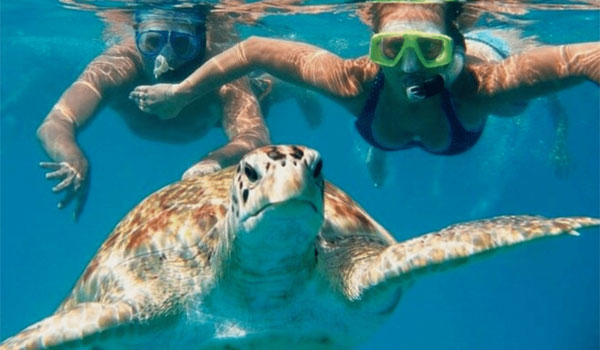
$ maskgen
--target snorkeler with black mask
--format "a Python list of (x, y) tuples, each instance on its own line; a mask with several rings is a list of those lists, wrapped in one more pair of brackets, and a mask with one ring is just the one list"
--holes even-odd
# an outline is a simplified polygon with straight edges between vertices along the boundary
[(195, 140), (204, 135), (210, 128), (222, 126), (229, 140), (227, 144), (207, 154), (202, 160), (187, 171), (185, 177), (209, 173), (235, 163), (247, 152), (257, 147), (270, 143), (269, 135), (263, 120), (259, 104), (247, 79), (241, 78), (212, 91), (208, 95), (173, 113), (151, 113), (139, 110), (138, 106), (143, 107), (144, 101), (137, 101), (137, 106), (128, 97), (133, 88), (141, 84), (176, 83), (181, 81), (219, 51), (223, 46), (233, 44), (237, 39), (230, 19), (199, 9), (149, 9), (136, 11), (132, 16), (134, 34), (124, 38), (93, 60), (75, 82), (66, 90), (39, 127), (37, 132), (39, 140), (52, 161), (39, 163), (44, 168), (51, 171), (45, 175), (49, 179), (58, 179), (59, 183), (52, 188), (54, 192), (66, 191), (64, 199), (59, 202), (58, 207), (62, 208), (76, 199), (75, 216), (80, 213), (87, 195), (89, 172), (88, 161), (76, 140), (77, 131), (88, 124), (104, 105), (110, 105), (126, 122), (132, 131), (145, 138), (175, 143)]

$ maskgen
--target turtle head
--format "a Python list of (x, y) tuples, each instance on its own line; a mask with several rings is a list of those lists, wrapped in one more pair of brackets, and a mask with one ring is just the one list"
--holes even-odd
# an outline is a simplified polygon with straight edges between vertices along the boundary
[(317, 151), (301, 146), (267, 146), (252, 151), (242, 158), (237, 167), (231, 187), (231, 200), (228, 215), (228, 223), (233, 235), (233, 245), (237, 257), (242, 257), (247, 253), (253, 264), (258, 263), (263, 251), (265, 256), (261, 264), (277, 264), (278, 259), (291, 259), (309, 249), (314, 255), (314, 243), (323, 222), (324, 214), (323, 210), (324, 202), (323, 195), (324, 181), (322, 171), (323, 164), (320, 155)]

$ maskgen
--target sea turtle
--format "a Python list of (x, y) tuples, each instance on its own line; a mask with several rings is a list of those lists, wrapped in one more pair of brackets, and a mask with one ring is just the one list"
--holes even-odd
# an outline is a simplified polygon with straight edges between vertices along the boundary
[(168, 186), (151, 195), (129, 213), (117, 226), (87, 267), (70, 294), (53, 315), (29, 327), (0, 345), (0, 349), (48, 349), (52, 348), (105, 349), (334, 349), (351, 348), (365, 338), (392, 313), (403, 291), (418, 274), (453, 265), (473, 255), (541, 237), (576, 233), (576, 229), (600, 224), (600, 220), (582, 217), (550, 219), (533, 216), (507, 216), (460, 224), (399, 243), (346, 194), (323, 179), (321, 156), (316, 151), (302, 146), (267, 146), (249, 153), (237, 165), (209, 175), (184, 180)]

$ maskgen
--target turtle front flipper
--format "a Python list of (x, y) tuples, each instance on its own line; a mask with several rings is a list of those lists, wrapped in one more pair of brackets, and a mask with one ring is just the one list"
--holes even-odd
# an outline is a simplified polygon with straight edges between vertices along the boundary
[(79, 345), (92, 345), (95, 335), (130, 324), (136, 315), (136, 308), (125, 302), (120, 302), (112, 304), (106, 304), (94, 302), (86, 302), (78, 305), (71, 309), (59, 312), (32, 325), (0, 344), (0, 350), (41, 349), (53, 349), (66, 347), (75, 348)]
[(357, 299), (371, 288), (396, 279), (407, 280), (417, 274), (456, 265), (470, 257), (543, 237), (557, 236), (563, 234), (578, 235), (577, 229), (596, 226), (600, 225), (600, 220), (586, 217), (574, 217), (549, 219), (538, 216), (503, 216), (490, 219), (452, 225), (440, 231), (427, 234), (387, 247), (376, 256), (369, 259), (367, 264), (361, 263), (352, 269), (352, 276), (346, 280), (356, 284), (348, 289), (359, 293), (351, 299)]

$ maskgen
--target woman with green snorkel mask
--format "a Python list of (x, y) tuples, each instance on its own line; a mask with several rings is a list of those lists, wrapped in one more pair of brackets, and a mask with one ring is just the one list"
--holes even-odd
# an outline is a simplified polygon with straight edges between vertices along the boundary
[(304, 43), (257, 37), (251, 37), (213, 58), (181, 83), (137, 87), (131, 95), (137, 101), (145, 101), (143, 108), (160, 113), (164, 111), (175, 111), (222, 84), (254, 70), (263, 70), (279, 78), (311, 88), (329, 95), (355, 115), (357, 131), (374, 148), (384, 152), (419, 147), (433, 154), (452, 155), (467, 151), (477, 143), (489, 115), (517, 115), (506, 111), (516, 109), (507, 107), (528, 99), (549, 94), (587, 80), (600, 82), (600, 43), (596, 42), (555, 46), (540, 46), (507, 56), (497, 55), (491, 46), (476, 40), (465, 40), (458, 30), (463, 3), (447, 3), (437, 4), (379, 3), (368, 4), (363, 14), (376, 32), (371, 39), (369, 56), (352, 59), (343, 59), (325, 50)]
[[(149, 112), (140, 112), (138, 105), (143, 107), (144, 101), (131, 102), (128, 97), (132, 89), (140, 84), (173, 83), (180, 82), (212, 56), (219, 52), (220, 47), (233, 44), (236, 38), (232, 20), (227, 16), (208, 12), (204, 9), (152, 9), (136, 11), (131, 18), (133, 31), (93, 60), (79, 77), (63, 94), (38, 129), (38, 137), (44, 149), (52, 161), (39, 163), (42, 167), (49, 170), (45, 178), (59, 180), (53, 191), (67, 193), (57, 206), (62, 209), (72, 201), (76, 201), (75, 218), (79, 214), (86, 199), (89, 175), (88, 161), (76, 139), (77, 132), (91, 120), (106, 105), (110, 105), (126, 122), (132, 131), (145, 138), (174, 143), (193, 141), (203, 136), (210, 128), (222, 126), (229, 140), (227, 144), (211, 152), (201, 161), (188, 170), (190, 175), (208, 173), (237, 162), (245, 153), (257, 147), (270, 143), (269, 135), (263, 120), (259, 104), (246, 78), (226, 84), (174, 114), (166, 117)], [(112, 135), (106, 135), (108, 142)], [(207, 151), (199, 150), (200, 154)]]
[[(421, 24), (408, 24), (404, 22), (393, 22), (384, 28), (382, 32), (373, 35), (370, 42), (369, 58), (382, 67), (383, 74), (389, 76), (395, 74), (394, 70), (399, 70), (403, 75), (399, 82), (404, 90), (409, 101), (414, 102), (437, 95), (447, 86), (451, 85), (463, 68), (465, 51), (463, 37), (458, 37), (459, 46), (455, 46), (455, 42), (450, 36), (438, 33), (434, 27)], [(423, 27), (424, 31), (414, 30), (415, 27)]]

